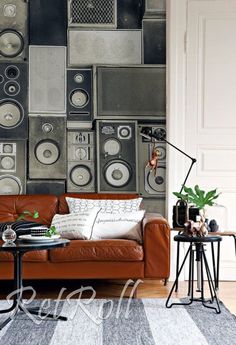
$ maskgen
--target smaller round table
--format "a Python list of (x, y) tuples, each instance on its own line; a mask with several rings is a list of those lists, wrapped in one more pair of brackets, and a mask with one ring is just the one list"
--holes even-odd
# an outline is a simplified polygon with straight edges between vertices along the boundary
[[(194, 301), (198, 302), (202, 302), (203, 306), (207, 308), (214, 309), (218, 315), (221, 312), (217, 295), (216, 290), (218, 289), (219, 269), (220, 247), (220, 243), (222, 239), (220, 236), (192, 237), (181, 234), (175, 236), (173, 240), (177, 242), (177, 259), (176, 278), (172, 287), (166, 302), (166, 307), (170, 308), (174, 305), (190, 305)], [(188, 290), (189, 302), (183, 303), (173, 303), (169, 305), (169, 301), (173, 292), (175, 288), (178, 289), (178, 280), (185, 263), (189, 256), (189, 281)], [(213, 271), (214, 277), (214, 281), (213, 281), (207, 258), (205, 252), (205, 245), (211, 242), (212, 251)], [(194, 258), (197, 263), (197, 271), (198, 277), (200, 281), (197, 291), (201, 293), (201, 297), (197, 298), (194, 298)], [(189, 243), (189, 247), (181, 265), (179, 269), (179, 245), (181, 242), (185, 243), (185, 242)], [(205, 270), (210, 293), (211, 299), (206, 300), (204, 296), (204, 270)], [(218, 243), (217, 258), (217, 268), (215, 265), (214, 243)], [(216, 306), (210, 306), (207, 302), (212, 304), (216, 301)]]
[(12, 244), (7, 244), (0, 241), (0, 251), (12, 253), (14, 261), (14, 291), (17, 293), (14, 293), (12, 306), (9, 308), (4, 310), (0, 310), (0, 314), (8, 313), (14, 311), (12, 315), (0, 324), (0, 330), (4, 328), (16, 315), (20, 311), (31, 314), (35, 315), (39, 315), (39, 310), (41, 315), (53, 319), (58, 319), (66, 321), (68, 319), (65, 317), (41, 312), (39, 308), (28, 308), (23, 305), (22, 296), (23, 291), (22, 276), (22, 259), (23, 255), (27, 252), (39, 250), (45, 250), (57, 248), (61, 248), (69, 245), (70, 241), (65, 239), (58, 239), (51, 241), (38, 243), (30, 242), (26, 242), (19, 240)]

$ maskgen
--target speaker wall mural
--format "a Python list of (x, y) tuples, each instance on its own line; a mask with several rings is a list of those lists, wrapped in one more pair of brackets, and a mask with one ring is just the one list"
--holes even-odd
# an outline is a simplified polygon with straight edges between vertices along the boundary
[[(0, 0), (0, 195), (11, 194), (52, 194), (59, 195), (65, 192), (76, 192), (139, 193), (143, 197), (147, 210), (165, 212), (166, 177), (166, 148), (163, 142), (149, 142), (139, 135), (143, 131), (166, 130), (165, 125), (166, 108), (165, 0), (26, 0)], [(158, 166), (156, 175), (146, 167), (154, 149), (158, 150)]]

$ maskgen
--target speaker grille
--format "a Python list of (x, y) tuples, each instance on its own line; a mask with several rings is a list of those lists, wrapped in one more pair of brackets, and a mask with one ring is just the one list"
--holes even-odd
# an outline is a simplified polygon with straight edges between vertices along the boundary
[(70, 3), (70, 17), (69, 24), (76, 26), (103, 26), (103, 25), (111, 27), (116, 27), (116, 0), (72, 0)]

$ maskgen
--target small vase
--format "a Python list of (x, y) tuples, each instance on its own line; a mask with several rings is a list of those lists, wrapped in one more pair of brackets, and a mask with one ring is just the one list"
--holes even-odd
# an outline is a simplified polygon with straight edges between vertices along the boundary
[(5, 243), (10, 244), (11, 244), (15, 241), (17, 237), (16, 232), (12, 229), (11, 225), (7, 225), (7, 229), (3, 231), (2, 235), (2, 239)]

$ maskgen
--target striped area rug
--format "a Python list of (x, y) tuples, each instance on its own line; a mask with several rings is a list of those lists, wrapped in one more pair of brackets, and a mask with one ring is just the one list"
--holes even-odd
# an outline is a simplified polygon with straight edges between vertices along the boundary
[[(0, 345), (99, 345), (152, 345), (156, 344), (165, 345), (205, 345), (209, 344), (216, 345), (236, 345), (236, 318), (221, 304), (222, 313), (218, 315), (196, 303), (189, 307), (174, 307), (165, 309), (165, 299), (123, 299), (120, 304), (119, 299), (98, 299), (91, 301), (87, 299), (72, 299), (68, 301), (61, 301), (57, 309), (61, 314), (69, 317), (68, 321), (43, 320), (37, 319), (37, 323), (29, 319), (27, 315), (21, 313), (0, 332)], [(49, 308), (53, 312), (56, 307), (56, 301), (50, 301), (43, 306)], [(6, 301), (0, 301), (0, 310), (9, 306)], [(38, 305), (43, 301), (37, 300), (30, 304), (30, 306)], [(6, 316), (0, 315), (0, 321), (4, 320)]]

